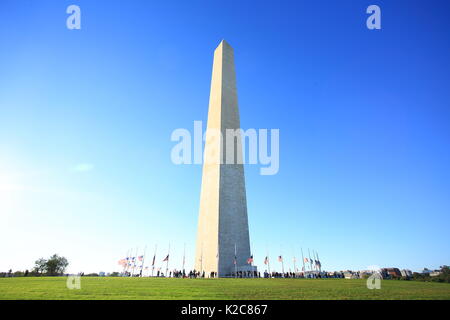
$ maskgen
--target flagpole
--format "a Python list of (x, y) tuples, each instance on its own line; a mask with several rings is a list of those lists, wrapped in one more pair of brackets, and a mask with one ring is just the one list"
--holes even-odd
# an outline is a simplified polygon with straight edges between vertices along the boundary
[[(121, 265), (123, 266), (122, 276), (125, 272), (125, 270), (126, 264)], [(128, 252), (128, 250), (126, 254), (127, 256)], [(125, 260), (126, 262), (126, 257)]]
[(310, 249), (308, 247), (308, 255), (310, 262), (310, 269), (313, 274), (314, 274), (313, 265), (312, 266), (312, 261), (310, 253)]
[[(309, 263), (309, 268), (311, 273), (312, 271), (312, 270), (310, 258), (310, 254), (309, 254), (308, 254)], [(308, 247), (308, 252), (309, 253), (309, 250), (310, 250)]]
[(200, 263), (201, 261), (200, 265), (200, 269), (202, 270), (198, 270), (201, 274), (203, 271), (203, 242), (201, 248), (201, 252)]
[(235, 255), (234, 259), (235, 269), (235, 276), (237, 279), (237, 251), (236, 242), (235, 244)]
[(310, 255), (310, 250), (308, 247), (308, 253), (309, 263), (310, 271), (313, 272), (312, 267), (312, 263)]
[(126, 261), (127, 261), (124, 271), (124, 275), (125, 275), (127, 274), (129, 261), (130, 249), (127, 250), (127, 254)]
[(314, 265), (315, 272), (319, 271), (318, 270), (316, 262), (315, 252), (316, 251), (312, 250)]
[(127, 272), (131, 277), (131, 271), (132, 267), (131, 260), (133, 253), (133, 248), (130, 248), (129, 253), (130, 257), (129, 255), (129, 262), (127, 268)]
[(127, 267), (128, 265), (128, 260), (129, 250), (128, 248), (126, 255), (126, 260), (125, 258), (126, 264), (122, 267), (124, 267), (123, 270), (123, 276), (125, 276)]
[(132, 264), (133, 248), (130, 248), (130, 254), (128, 268), (127, 266), (127, 271), (130, 277), (131, 277), (132, 265)]
[(253, 254), (251, 249), (252, 245), (251, 241), (250, 244), (250, 252), (251, 256), (250, 259), (251, 257), (250, 263), (252, 278), (254, 278), (253, 266)]
[(136, 266), (136, 260), (138, 253), (138, 246), (136, 249), (136, 253), (134, 258), (133, 260), (133, 264), (131, 277), (135, 276), (134, 275), (134, 271)]
[(216, 259), (217, 261), (216, 260), (217, 264), (217, 271), (215, 275), (214, 276), (215, 278), (219, 278), (219, 271), (218, 273), (219, 269), (219, 260), (220, 262), (219, 257), (219, 249), (217, 249)]
[(170, 257), (169, 258), (170, 252), (170, 244), (169, 242), (168, 257), (167, 255), (166, 268), (166, 277), (168, 277), (168, 265)]
[(305, 263), (304, 258), (303, 251), (301, 247), (302, 260), (303, 266), (303, 273), (305, 277), (306, 274)]
[(146, 252), (146, 247), (148, 246), (145, 246), (144, 250), (144, 254), (142, 260), (140, 275), (142, 278), (144, 269), (144, 264)]
[(294, 255), (293, 261), (294, 263), (294, 271), (296, 274), (297, 270), (296, 263), (295, 253)]
[(267, 247), (266, 246), (267, 259), (268, 265), (269, 277), (271, 278), (270, 263), (269, 252)]
[(317, 258), (315, 252), (315, 250), (313, 250), (313, 254), (315, 267), (317, 272), (319, 272), (319, 268), (317, 262)]
[(152, 275), (151, 275), (153, 278), (154, 274), (155, 263), (157, 248), (157, 243), (155, 246), (153, 261), (152, 264)]
[(184, 272), (185, 266), (185, 253), (186, 245), (184, 242), (183, 260), (182, 268), (182, 272)]
[(318, 254), (317, 252), (317, 257), (319, 261), (319, 266), (321, 272), (321, 264), (320, 259), (318, 255)]
[(319, 257), (317, 251), (316, 254), (318, 265), (319, 271), (321, 274), (321, 265)]

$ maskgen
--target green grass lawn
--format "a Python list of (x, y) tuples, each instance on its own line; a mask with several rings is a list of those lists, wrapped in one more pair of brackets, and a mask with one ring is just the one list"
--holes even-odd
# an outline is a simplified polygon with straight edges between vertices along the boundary
[(22, 278), (0, 278), (0, 299), (144, 299), (217, 299), (234, 300), (239, 299), (264, 300), (287, 299), (450, 299), (450, 284), (409, 281), (385, 280), (381, 281), (381, 290), (370, 290), (366, 288), (366, 280), (327, 279), (183, 279), (143, 278), (81, 277), (81, 289), (67, 290), (65, 277), (24, 277)]

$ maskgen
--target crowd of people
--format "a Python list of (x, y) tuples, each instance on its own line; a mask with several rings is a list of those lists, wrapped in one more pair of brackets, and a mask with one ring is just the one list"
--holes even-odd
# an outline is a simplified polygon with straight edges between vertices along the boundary
[[(237, 278), (326, 278), (331, 277), (325, 272), (314, 271), (300, 272), (268, 272), (266, 269), (263, 273), (256, 271), (240, 271), (234, 272), (224, 277)], [(152, 274), (145, 275), (141, 273), (133, 274), (126, 272), (122, 274), (122, 276), (145, 277), (158, 277), (181, 278), (189, 278), (193, 279), (202, 278), (217, 278), (218, 276), (217, 272), (209, 272), (193, 270), (188, 271), (182, 270), (177, 270), (167, 271), (165, 275), (165, 273), (158, 269)]]

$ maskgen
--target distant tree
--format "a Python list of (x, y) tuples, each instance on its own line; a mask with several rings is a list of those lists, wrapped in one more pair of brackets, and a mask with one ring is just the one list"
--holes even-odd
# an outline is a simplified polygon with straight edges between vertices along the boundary
[(49, 258), (46, 263), (46, 270), (47, 274), (52, 276), (59, 275), (63, 274), (68, 265), (68, 261), (65, 257), (61, 257), (56, 254), (55, 254)]
[(97, 273), (90, 273), (84, 276), (93, 277), (97, 277), (100, 275)]
[(20, 271), (16, 271), (13, 273), (14, 277), (20, 277), (24, 276), (24, 272)]
[[(440, 274), (436, 276), (431, 277), (429, 273), (420, 273), (414, 272), (412, 278), (413, 280), (420, 281), (444, 282), (450, 283), (450, 267), (445, 265), (440, 267)], [(424, 270), (429, 270), (425, 268)]]
[(38, 274), (44, 274), (42, 273), (46, 272), (47, 265), (47, 260), (43, 259), (45, 258), (41, 258), (35, 261), (35, 265), (33, 271)]
[(119, 272), (113, 272), (108, 276), (114, 277), (118, 277), (120, 275)]
[(24, 275), (26, 278), (29, 274), (29, 270), (27, 269), (24, 274)]
[(414, 272), (412, 278), (414, 279), (412, 280), (421, 281), (425, 281), (428, 277), (429, 279), (429, 275), (427, 275), (420, 273)]
[(441, 282), (445, 282), (450, 283), (450, 267), (445, 265), (443, 266), (441, 266), (441, 274), (437, 276), (435, 281)]
[(52, 276), (61, 275), (63, 274), (65, 270), (68, 265), (68, 260), (64, 257), (59, 256), (56, 253), (47, 260), (43, 258), (36, 260), (34, 269), (33, 271), (40, 275), (44, 274)]

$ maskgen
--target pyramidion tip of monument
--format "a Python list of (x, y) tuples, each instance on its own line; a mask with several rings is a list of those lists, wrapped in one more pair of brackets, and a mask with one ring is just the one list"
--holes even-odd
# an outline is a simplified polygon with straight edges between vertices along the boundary
[(227, 47), (232, 48), (230, 44), (224, 39), (222, 39), (218, 47), (225, 46), (229, 46)]

